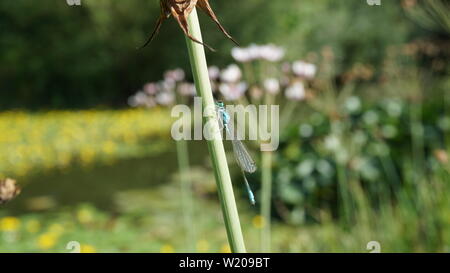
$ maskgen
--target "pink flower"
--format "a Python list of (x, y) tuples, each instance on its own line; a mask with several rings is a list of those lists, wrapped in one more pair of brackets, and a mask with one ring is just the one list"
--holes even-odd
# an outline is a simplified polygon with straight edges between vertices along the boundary
[(246, 63), (244, 62), (249, 62), (257, 60), (265, 60), (271, 62), (275, 62), (279, 61), (284, 57), (285, 53), (284, 49), (271, 44), (267, 45), (259, 45), (253, 44), (248, 47), (244, 48), (236, 47), (232, 49), (231, 54), (236, 61)]
[(221, 72), (221, 76), (220, 77), (223, 82), (233, 83), (237, 82), (241, 79), (242, 75), (242, 73), (240, 69), (236, 64), (231, 64), (233, 65), (230, 65), (225, 69)]
[(251, 44), (249, 47), (245, 48), (245, 49), (250, 60), (251, 61), (252, 61), (256, 60), (261, 59), (261, 48), (260, 46), (255, 44)]
[(292, 70), (294, 74), (300, 77), (307, 78), (314, 78), (315, 74), (316, 76), (317, 69), (315, 65), (301, 61), (295, 61), (292, 66)]
[(158, 85), (155, 83), (148, 83), (144, 85), (143, 90), (147, 95), (153, 95), (157, 93), (158, 91)]
[(212, 66), (208, 68), (209, 78), (214, 81), (219, 79), (220, 75), (220, 69), (216, 66)]
[(244, 82), (240, 82), (238, 83), (224, 83), (220, 84), (219, 89), (225, 100), (232, 101), (236, 100), (243, 96), (247, 89), (247, 84)]
[(278, 47), (274, 45), (264, 45), (266, 46), (261, 46), (259, 49), (259, 54), (260, 58), (270, 62), (277, 62), (281, 60), (284, 57), (285, 53), (284, 49), (280, 47)]
[(240, 62), (244, 63), (247, 62), (252, 61), (252, 56), (251, 56), (246, 48), (234, 47), (231, 52), (232, 57), (237, 61)]
[(271, 94), (275, 94), (279, 93), (280, 89), (280, 83), (278, 79), (274, 78), (267, 78), (269, 79), (265, 79), (263, 84), (266, 91)]
[(194, 84), (185, 82), (183, 83), (181, 83), (178, 87), (178, 92), (183, 96), (194, 96), (196, 93), (196, 89)]
[(295, 82), (287, 88), (285, 92), (285, 96), (289, 99), (299, 101), (304, 100), (306, 96), (304, 85), (302, 82)]
[(175, 82), (171, 80), (166, 80), (166, 79), (164, 80), (159, 82), (158, 85), (158, 91), (165, 92), (173, 92), (176, 86), (176, 82)]
[(173, 92), (163, 91), (164, 92), (159, 92), (155, 97), (156, 102), (161, 105), (167, 106), (173, 104), (175, 100), (175, 95)]
[(184, 72), (181, 68), (176, 68), (178, 69), (170, 70), (169, 70), (164, 73), (164, 77), (165, 81), (174, 82), (178, 82), (183, 81), (185, 77), (185, 73)]
[(146, 93), (142, 91), (138, 91), (135, 95), (131, 96), (128, 100), (128, 104), (132, 107), (143, 107), (150, 108), (155, 106), (156, 104), (152, 96), (150, 96)]

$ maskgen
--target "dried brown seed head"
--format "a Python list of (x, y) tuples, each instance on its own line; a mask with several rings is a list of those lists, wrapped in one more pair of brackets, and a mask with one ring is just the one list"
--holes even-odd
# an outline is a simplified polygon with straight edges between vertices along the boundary
[(0, 204), (3, 204), (9, 201), (15, 197), (21, 192), (20, 188), (16, 185), (16, 181), (12, 179), (8, 178), (1, 180), (0, 181)]
[(161, 13), (154, 30), (150, 37), (147, 41), (141, 48), (146, 46), (152, 41), (154, 37), (159, 31), (163, 22), (167, 19), (172, 15), (177, 21), (186, 36), (193, 41), (197, 43), (201, 44), (205, 46), (212, 51), (214, 51), (214, 49), (192, 36), (189, 30), (187, 20), (188, 17), (194, 8), (197, 7), (204, 11), (217, 25), (219, 28), (225, 35), (228, 38), (238, 45), (238, 44), (233, 38), (225, 29), (221, 24), (218, 19), (211, 7), (208, 0), (160, 0)]

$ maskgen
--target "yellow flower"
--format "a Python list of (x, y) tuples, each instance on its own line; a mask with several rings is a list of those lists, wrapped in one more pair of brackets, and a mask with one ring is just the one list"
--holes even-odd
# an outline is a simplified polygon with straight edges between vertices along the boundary
[(80, 153), (80, 157), (82, 162), (83, 163), (87, 164), (92, 162), (95, 157), (95, 151), (92, 149), (88, 147), (89, 148), (83, 148)]
[(96, 250), (92, 245), (84, 244), (82, 246), (81, 244), (80, 252), (83, 253), (96, 253)]
[(116, 147), (115, 143), (111, 141), (107, 141), (107, 142), (103, 144), (103, 152), (107, 154), (108, 155), (109, 155), (113, 154), (116, 148)]
[(81, 208), (83, 209), (78, 210), (77, 215), (78, 220), (82, 223), (87, 223), (92, 221), (93, 220), (93, 216), (91, 211), (90, 210), (86, 208)]
[(38, 245), (40, 249), (47, 250), (55, 246), (57, 239), (58, 236), (55, 234), (50, 232), (42, 234), (38, 238)]
[(35, 233), (39, 231), (40, 227), (40, 225), (39, 221), (35, 220), (31, 220), (26, 223), (26, 230), (31, 233)]
[(55, 223), (53, 224), (49, 227), (49, 232), (55, 234), (57, 236), (61, 235), (63, 233), (64, 229), (64, 227), (60, 224)]
[(252, 220), (252, 223), (254, 227), (260, 229), (264, 227), (265, 225), (265, 218), (263, 216), (259, 215), (255, 216)]
[(223, 253), (231, 253), (231, 250), (229, 244), (224, 244), (221, 248), (220, 252)]
[(14, 217), (5, 217), (0, 220), (0, 230), (5, 231), (16, 231), (20, 226), (20, 221), (18, 218)]
[(209, 249), (209, 243), (205, 240), (203, 239), (198, 241), (196, 247), (197, 245), (197, 251), (200, 252), (207, 252)]
[(174, 253), (175, 251), (175, 250), (172, 245), (168, 244), (163, 245), (160, 249), (160, 253)]

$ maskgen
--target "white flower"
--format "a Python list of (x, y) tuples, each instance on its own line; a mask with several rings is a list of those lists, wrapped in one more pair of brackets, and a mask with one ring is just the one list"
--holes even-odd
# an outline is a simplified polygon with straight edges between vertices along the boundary
[(236, 64), (231, 64), (233, 65), (230, 65), (225, 69), (221, 72), (221, 80), (224, 82), (233, 83), (237, 82), (241, 79), (242, 75), (242, 73), (240, 69)]
[(308, 78), (312, 78), (316, 75), (317, 69), (317, 67), (313, 64), (308, 63), (301, 61), (295, 61), (292, 66), (292, 70), (294, 74), (300, 77)]
[(279, 93), (280, 89), (280, 82), (275, 78), (269, 78), (265, 80), (264, 81), (264, 87), (268, 93), (269, 92), (271, 94), (275, 94)]
[(166, 79), (164, 80), (159, 82), (158, 85), (158, 90), (164, 92), (173, 92), (175, 88), (176, 84), (177, 83), (171, 80), (166, 80)]
[(270, 62), (277, 62), (281, 60), (284, 57), (285, 53), (284, 49), (280, 47), (278, 47), (274, 45), (264, 45), (266, 46), (261, 46), (259, 49), (259, 57)]
[(237, 61), (240, 62), (248, 62), (252, 60), (248, 50), (247, 48), (234, 47), (231, 52), (232, 57)]
[(178, 82), (183, 81), (185, 77), (185, 73), (184, 72), (181, 68), (177, 68), (177, 69), (166, 71), (164, 74), (164, 79), (167, 81), (174, 82)]
[(150, 108), (156, 105), (155, 101), (154, 101), (153, 97), (149, 96), (149, 95), (142, 91), (138, 91), (135, 95), (130, 97), (128, 100), (128, 104), (132, 107), (145, 107)]
[(219, 89), (219, 90), (223, 96), (224, 96), (225, 100), (232, 101), (239, 99), (244, 94), (247, 89), (247, 85), (244, 81), (239, 83), (228, 83), (230, 84), (224, 83), (220, 84)]
[(208, 72), (210, 80), (217, 80), (220, 76), (220, 69), (216, 66), (212, 66), (208, 68)]
[(175, 100), (175, 96), (173, 92), (163, 91), (165, 92), (162, 92), (158, 93), (155, 97), (156, 102), (161, 105), (165, 105), (166, 106), (172, 104)]
[(158, 89), (158, 85), (155, 83), (148, 83), (144, 85), (143, 90), (147, 95), (153, 95), (157, 93)]
[(271, 44), (267, 45), (260, 45), (252, 44), (248, 47), (244, 48), (236, 47), (232, 49), (231, 54), (234, 59), (239, 62), (248, 62), (256, 60), (265, 60), (271, 62), (275, 62), (279, 61), (284, 57), (285, 53), (284, 49)]
[(297, 100), (299, 101), (305, 99), (306, 95), (304, 84), (301, 82), (295, 82), (295, 83), (288, 87), (286, 90), (285, 94), (288, 99)]
[(194, 96), (196, 93), (196, 89), (194, 84), (188, 83), (184, 82), (186, 83), (181, 83), (178, 87), (178, 92), (183, 96)]
[(135, 95), (129, 97), (128, 102), (128, 104), (132, 107), (139, 107), (140, 105), (140, 103), (139, 103), (142, 91), (138, 91)]
[(256, 60), (261, 58), (261, 48), (260, 46), (255, 44), (251, 44), (246, 50), (248, 57), (251, 61)]

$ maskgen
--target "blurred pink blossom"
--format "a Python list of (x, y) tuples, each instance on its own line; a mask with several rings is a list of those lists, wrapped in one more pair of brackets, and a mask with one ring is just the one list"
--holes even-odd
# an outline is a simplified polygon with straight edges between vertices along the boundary
[(172, 92), (164, 91), (162, 92), (158, 92), (160, 93), (156, 94), (155, 99), (158, 104), (166, 106), (173, 104), (175, 100), (175, 94)]
[(185, 76), (185, 72), (180, 68), (176, 68), (178, 69), (170, 70), (166, 71), (164, 74), (164, 79), (165, 81), (174, 82), (179, 82), (184, 80)]
[(245, 63), (246, 62), (252, 61), (252, 57), (248, 54), (248, 50), (245, 48), (236, 47), (232, 49), (231, 54), (234, 59), (239, 62)]
[(148, 83), (144, 85), (143, 90), (147, 95), (153, 95), (157, 93), (158, 91), (158, 85), (155, 83)]
[(132, 107), (143, 107), (150, 108), (155, 106), (156, 104), (152, 96), (150, 96), (146, 93), (143, 91), (138, 91), (135, 95), (131, 96), (128, 100), (128, 104)]
[(260, 58), (266, 60), (270, 62), (277, 62), (281, 60), (284, 57), (285, 53), (284, 49), (280, 47), (273, 45), (270, 44), (270, 45), (261, 46), (259, 49), (260, 53), (259, 51)]
[(267, 78), (269, 79), (265, 79), (263, 84), (266, 91), (271, 94), (278, 94), (280, 90), (280, 83), (278, 79), (274, 78)]
[(178, 90), (179, 94), (180, 94), (183, 96), (193, 96), (196, 94), (196, 90), (195, 85), (191, 83), (184, 82), (180, 84), (179, 83)]
[(305, 78), (314, 78), (316, 74), (317, 70), (317, 67), (313, 64), (307, 63), (303, 61), (297, 61), (293, 63), (292, 68), (293, 73), (297, 76)]
[(164, 81), (160, 81), (158, 84), (159, 91), (166, 92), (173, 92), (176, 86), (176, 82), (169, 80), (162, 80)]
[(246, 91), (247, 89), (247, 84), (244, 82), (240, 82), (238, 83), (221, 83), (219, 86), (219, 90), (224, 97), (225, 100), (232, 101), (236, 100), (242, 97)]
[(305, 88), (303, 82), (300, 82), (298, 81), (289, 86), (288, 87), (285, 92), (285, 96), (289, 99), (299, 101), (304, 100), (306, 96)]
[(210, 80), (218, 80), (220, 76), (220, 69), (216, 66), (212, 66), (208, 68), (208, 71)]
[(279, 61), (284, 57), (285, 53), (284, 49), (280, 47), (271, 44), (267, 45), (260, 45), (252, 44), (248, 47), (244, 48), (240, 47), (236, 47), (232, 49), (231, 54), (233, 58), (237, 61), (242, 63), (249, 62), (257, 60), (265, 60), (271, 62), (275, 62)]
[(239, 67), (235, 64), (231, 64), (225, 69), (221, 72), (221, 76), (220, 77), (223, 82), (231, 83), (235, 83), (239, 81), (242, 77), (242, 73)]

